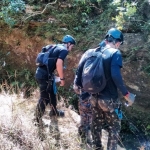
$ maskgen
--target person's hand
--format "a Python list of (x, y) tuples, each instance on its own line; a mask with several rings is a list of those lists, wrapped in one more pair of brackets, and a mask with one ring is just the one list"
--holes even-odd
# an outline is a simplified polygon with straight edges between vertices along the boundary
[(60, 86), (64, 86), (65, 84), (65, 80), (60, 80)]
[(132, 93), (128, 92), (129, 93), (124, 96), (124, 97), (127, 101), (128, 102), (127, 105), (130, 106), (134, 103), (135, 99), (135, 97), (136, 95)]
[(75, 84), (74, 83), (73, 88), (76, 94), (80, 94), (80, 88)]

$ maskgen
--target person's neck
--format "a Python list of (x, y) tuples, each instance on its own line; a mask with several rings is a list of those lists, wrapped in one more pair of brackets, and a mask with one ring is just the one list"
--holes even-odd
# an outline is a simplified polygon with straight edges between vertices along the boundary
[(67, 44), (63, 43), (63, 46), (67, 48)]
[(63, 43), (63, 45), (69, 52), (67, 45), (68, 44)]
[(117, 49), (115, 45), (112, 43), (108, 43), (107, 46), (109, 48), (113, 48)]

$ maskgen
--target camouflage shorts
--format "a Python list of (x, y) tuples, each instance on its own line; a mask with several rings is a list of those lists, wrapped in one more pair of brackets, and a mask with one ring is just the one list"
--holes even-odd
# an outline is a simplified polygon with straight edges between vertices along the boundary
[(93, 99), (91, 100), (92, 114), (92, 120), (91, 129), (94, 143), (93, 141), (93, 143), (97, 149), (103, 149), (102, 146), (101, 138), (102, 136), (102, 129), (105, 129), (108, 133), (109, 136), (108, 137), (107, 149), (112, 150), (116, 150), (117, 148), (117, 144), (119, 136), (119, 134), (121, 127), (121, 121), (118, 116), (116, 112), (114, 110), (114, 102), (113, 104), (111, 100), (106, 101), (98, 98), (97, 99)]
[(90, 98), (87, 98), (83, 100), (81, 99), (79, 99), (78, 106), (81, 119), (80, 126), (81, 127), (79, 127), (82, 132), (88, 130), (86, 129), (90, 129), (90, 125), (92, 121), (92, 114), (91, 105), (89, 99)]

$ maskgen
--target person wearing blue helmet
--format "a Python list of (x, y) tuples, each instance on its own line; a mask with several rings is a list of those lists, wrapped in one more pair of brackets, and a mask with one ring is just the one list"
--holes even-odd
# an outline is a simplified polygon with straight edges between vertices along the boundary
[(103, 149), (102, 140), (101, 142), (102, 133), (102, 129), (105, 129), (108, 133), (108, 138), (107, 149), (110, 150), (116, 150), (117, 148), (117, 143), (119, 138), (119, 134), (121, 127), (122, 112), (121, 109), (121, 103), (118, 98), (118, 90), (117, 92), (118, 88), (122, 94), (129, 105), (130, 106), (132, 105), (135, 99), (135, 95), (129, 92), (128, 91), (124, 84), (121, 73), (122, 64), (122, 60), (121, 53), (119, 50), (120, 45), (124, 44), (123, 43), (123, 33), (119, 30), (115, 28), (111, 28), (107, 33), (105, 37), (105, 44), (106, 42), (105, 50), (103, 53), (103, 65), (105, 76), (107, 82), (105, 87), (100, 93), (94, 94), (92, 96), (90, 100), (92, 112), (92, 120), (91, 129), (93, 141), (93, 148), (96, 150), (101, 150)]
[[(78, 94), (79, 98), (78, 104), (78, 108), (80, 116), (80, 123), (78, 127), (78, 132), (80, 136), (83, 143), (87, 143), (91, 145), (92, 141), (92, 140), (89, 135), (90, 135), (91, 131), (91, 126), (90, 128), (92, 121), (92, 112), (90, 100), (90, 93), (84, 91), (81, 87), (82, 86), (79, 81), (78, 79), (82, 77), (78, 75), (81, 73), (80, 68), (82, 67), (82, 63), (87, 55), (87, 54), (91, 52), (91, 48), (90, 50), (87, 50), (83, 55), (77, 68), (76, 76), (75, 76), (73, 88), (76, 94)], [(98, 44), (98, 47), (96, 47), (97, 52), (98, 51), (102, 50), (105, 46), (105, 40), (104, 40)]]
[(76, 42), (74, 38), (70, 35), (67, 35), (63, 37), (62, 42), (65, 43), (70, 43), (74, 45), (76, 44)]
[(50, 117), (53, 116), (64, 116), (64, 112), (56, 108), (57, 104), (56, 93), (55, 89), (54, 75), (54, 71), (56, 70), (60, 79), (60, 86), (64, 86), (65, 84), (65, 77), (63, 69), (64, 67), (64, 61), (69, 52), (70, 51), (71, 51), (73, 47), (76, 43), (75, 39), (70, 35), (65, 35), (62, 40), (62, 43), (60, 44), (52, 45), (48, 45), (42, 48), (42, 52), (46, 52), (44, 51), (51, 48), (49, 47), (55, 47), (53, 48), (52, 48), (52, 52), (50, 53), (49, 60), (50, 61), (48, 66), (44, 65), (39, 65), (36, 70), (35, 77), (37, 82), (39, 86), (40, 92), (40, 97), (36, 107), (35, 116), (35, 120), (37, 124), (41, 123), (42, 121), (42, 117), (48, 104), (50, 105), (51, 109), (50, 114), (49, 112)]

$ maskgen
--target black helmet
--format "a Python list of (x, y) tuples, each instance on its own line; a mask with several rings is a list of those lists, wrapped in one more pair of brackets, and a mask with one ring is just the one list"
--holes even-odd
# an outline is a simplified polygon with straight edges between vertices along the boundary
[(70, 43), (75, 45), (76, 43), (75, 39), (71, 36), (69, 35), (65, 35), (62, 40), (63, 43)]
[(112, 38), (122, 43), (120, 44), (123, 44), (123, 39), (124, 41), (123, 36), (123, 35), (121, 31), (115, 28), (111, 28), (107, 33), (105, 37), (106, 39), (110, 37), (114, 37)]

